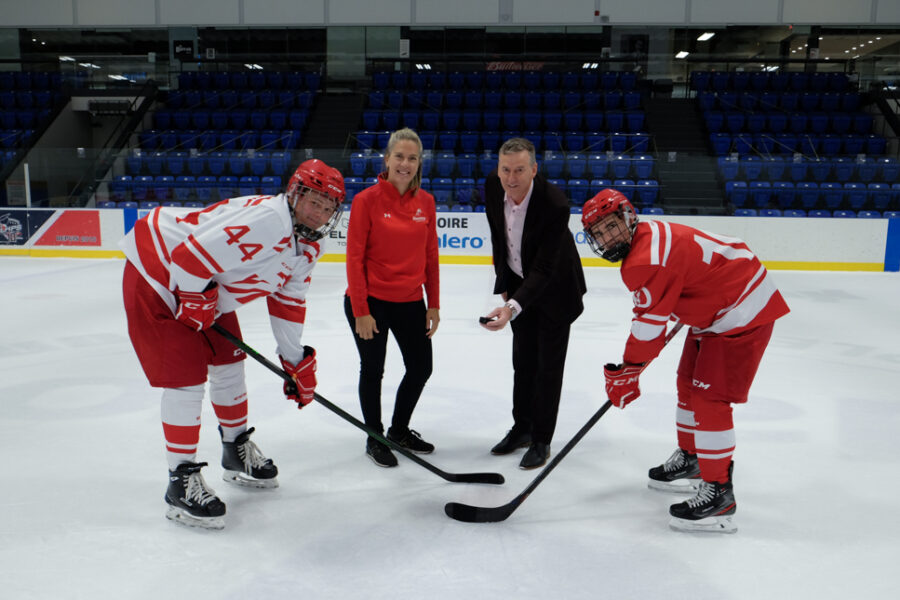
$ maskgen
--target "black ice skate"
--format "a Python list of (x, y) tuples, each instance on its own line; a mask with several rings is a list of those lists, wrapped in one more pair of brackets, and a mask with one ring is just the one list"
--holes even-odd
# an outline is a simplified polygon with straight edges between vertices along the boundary
[(169, 519), (183, 525), (211, 529), (222, 529), (224, 525), (224, 516), (226, 512), (226, 506), (215, 494), (214, 490), (208, 487), (200, 471), (207, 463), (195, 463), (190, 462), (180, 464), (175, 471), (169, 471), (169, 484), (164, 500), (170, 505), (165, 516)]
[(701, 481), (697, 455), (686, 452), (679, 447), (664, 464), (650, 469), (648, 475), (648, 487), (663, 491), (681, 493), (693, 493), (698, 490)]
[(670, 506), (670, 527), (679, 531), (733, 533), (738, 529), (733, 522), (733, 516), (736, 512), (736, 503), (733, 491), (733, 485), (731, 476), (733, 463), (729, 468), (729, 479), (727, 483), (710, 482), (702, 481), (696, 496), (684, 502)]
[[(274, 488), (279, 486), (276, 478), (278, 471), (272, 460), (265, 457), (254, 443), (249, 438), (256, 428), (250, 428), (238, 436), (234, 442), (223, 442), (222, 466), (225, 470), (223, 474), (223, 479), (228, 482), (247, 487), (264, 488)], [(223, 428), (219, 427), (220, 436)]]

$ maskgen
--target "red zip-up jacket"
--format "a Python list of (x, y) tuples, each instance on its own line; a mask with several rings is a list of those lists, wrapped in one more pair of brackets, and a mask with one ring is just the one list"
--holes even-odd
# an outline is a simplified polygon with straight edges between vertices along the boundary
[(439, 260), (434, 197), (423, 189), (410, 190), (401, 196), (394, 186), (381, 174), (377, 183), (354, 196), (348, 226), (346, 251), (348, 290), (354, 317), (369, 315), (368, 296), (391, 302), (409, 302), (423, 299), (423, 285), (428, 308), (439, 308)]

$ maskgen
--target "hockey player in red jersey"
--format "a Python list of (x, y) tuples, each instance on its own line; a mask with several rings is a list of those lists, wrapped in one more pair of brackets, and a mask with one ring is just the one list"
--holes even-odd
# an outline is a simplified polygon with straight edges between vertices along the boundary
[(301, 343), (306, 310), (305, 299), (312, 270), (323, 252), (320, 242), (337, 224), (345, 194), (343, 176), (320, 160), (307, 160), (296, 169), (284, 193), (273, 196), (249, 196), (227, 199), (191, 213), (177, 208), (156, 208), (138, 222), (120, 244), (128, 260), (123, 275), (123, 294), (130, 338), (150, 385), (163, 388), (161, 416), (169, 467), (169, 485), (164, 499), (169, 505), (167, 517), (179, 523), (215, 529), (224, 527), (225, 506), (199, 472), (206, 463), (196, 461), (204, 385), (208, 379), (210, 400), (217, 418), (223, 447), (224, 480), (239, 485), (266, 488), (277, 487), (277, 468), (249, 438), (254, 429), (247, 429), (248, 407), (243, 365), (245, 354), (210, 328), (215, 322), (240, 338), (235, 308), (265, 296), (278, 352), (285, 370), (292, 375), (295, 385), (285, 384), (284, 394), (300, 408), (314, 400), (316, 357), (314, 349)]
[(639, 373), (663, 349), (667, 321), (675, 320), (690, 326), (677, 371), (678, 404), (676, 418), (678, 448), (665, 463), (648, 471), (650, 488), (695, 493), (692, 499), (670, 506), (671, 526), (677, 530), (731, 532), (737, 530), (732, 518), (736, 509), (732, 480), (735, 439), (731, 405), (747, 402), (748, 392), (772, 333), (774, 321), (790, 311), (765, 268), (742, 240), (663, 221), (640, 221), (629, 201), (618, 190), (605, 189), (583, 205), (582, 221), (587, 239), (595, 253), (612, 262), (621, 261), (621, 278), (633, 295), (634, 315), (621, 364), (605, 364), (604, 371), (608, 400), (621, 409), (640, 396)]

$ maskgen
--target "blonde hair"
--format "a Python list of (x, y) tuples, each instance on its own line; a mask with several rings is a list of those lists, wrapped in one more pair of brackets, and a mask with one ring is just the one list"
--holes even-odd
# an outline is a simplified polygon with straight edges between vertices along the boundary
[(536, 164), (535, 146), (531, 141), (525, 138), (515, 137), (507, 140), (503, 143), (499, 151), (499, 154), (516, 154), (523, 151), (527, 151), (529, 154), (531, 167)]
[(411, 141), (417, 145), (419, 158), (417, 171), (410, 184), (410, 190), (417, 190), (421, 185), (423, 166), (422, 162), (423, 146), (420, 138), (416, 132), (409, 128), (402, 128), (393, 132), (390, 137), (385, 152), (385, 161), (387, 161), (395, 145), (401, 141)]

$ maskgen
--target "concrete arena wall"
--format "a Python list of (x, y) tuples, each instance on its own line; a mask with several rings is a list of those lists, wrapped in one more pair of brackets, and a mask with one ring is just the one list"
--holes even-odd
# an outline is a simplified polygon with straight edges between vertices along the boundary
[[(719, 234), (744, 239), (769, 269), (857, 271), (900, 271), (900, 219), (824, 219), (663, 215), (653, 219), (682, 223)], [(106, 258), (123, 258), (116, 244), (136, 220), (148, 212), (131, 209), (25, 209), (10, 208), (0, 210), (0, 256), (20, 256)], [(438, 233), (442, 264), (491, 264), (490, 234), (484, 213), (438, 213)], [(349, 215), (344, 214), (339, 226), (326, 241), (324, 261), (341, 262), (345, 260), (346, 229)], [(571, 215), (570, 224), (584, 266), (612, 266), (609, 262), (595, 256), (587, 245), (581, 228), (580, 215)]]

